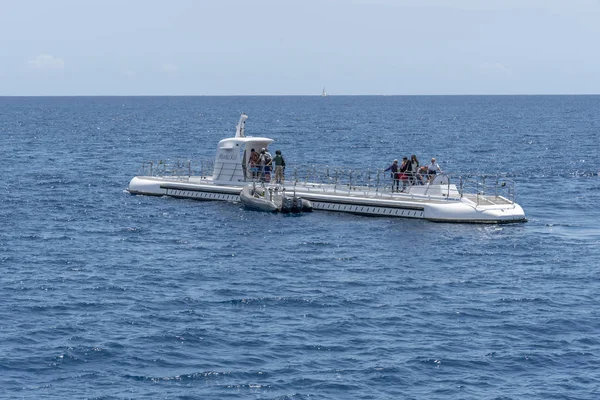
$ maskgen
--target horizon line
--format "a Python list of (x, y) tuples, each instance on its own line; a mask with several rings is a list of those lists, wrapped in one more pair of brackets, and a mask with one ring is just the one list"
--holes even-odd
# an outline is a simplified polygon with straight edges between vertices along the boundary
[(46, 97), (421, 97), (452, 96), (458, 97), (477, 96), (598, 96), (600, 93), (548, 93), (544, 94), (538, 93), (516, 93), (512, 94), (328, 94), (324, 96), (320, 94), (98, 94), (86, 94), (52, 95), (6, 95), (0, 94), (0, 98)]

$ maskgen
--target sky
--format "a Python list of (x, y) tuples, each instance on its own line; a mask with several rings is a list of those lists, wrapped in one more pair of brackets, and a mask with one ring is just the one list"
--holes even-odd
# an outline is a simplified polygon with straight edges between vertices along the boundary
[(147, 95), (319, 95), (324, 87), (332, 95), (587, 94), (600, 94), (600, 0), (191, 0), (0, 0), (0, 96)]

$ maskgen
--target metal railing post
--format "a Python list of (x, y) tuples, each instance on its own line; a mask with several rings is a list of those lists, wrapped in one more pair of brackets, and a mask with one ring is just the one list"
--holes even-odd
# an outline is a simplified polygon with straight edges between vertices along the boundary
[(495, 193), (495, 195), (496, 199), (498, 196), (499, 180), (499, 175), (496, 175)]
[(334, 193), (336, 193), (337, 189), (338, 178), (339, 174), (338, 173), (338, 169), (335, 170), (334, 188)]
[(347, 173), (348, 175), (348, 181), (347, 185), (349, 190), (351, 190), (352, 186), (353, 178), (353, 170), (349, 169)]

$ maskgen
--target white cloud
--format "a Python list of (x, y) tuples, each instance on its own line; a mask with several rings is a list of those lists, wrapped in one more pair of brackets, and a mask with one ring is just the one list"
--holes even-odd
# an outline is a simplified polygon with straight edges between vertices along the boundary
[(166, 63), (162, 65), (163, 70), (167, 72), (174, 72), (178, 71), (178, 67), (176, 65), (168, 63)]
[(55, 57), (51, 55), (45, 54), (41, 54), (33, 59), (28, 61), (28, 65), (33, 68), (38, 69), (64, 69), (65, 64), (63, 59)]

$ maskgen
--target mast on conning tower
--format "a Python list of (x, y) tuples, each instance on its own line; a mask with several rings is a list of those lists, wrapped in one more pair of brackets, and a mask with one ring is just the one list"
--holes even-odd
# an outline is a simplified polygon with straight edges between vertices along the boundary
[(248, 117), (245, 113), (241, 113), (240, 119), (237, 125), (236, 126), (236, 138), (243, 137), (245, 137), (245, 132), (244, 134), (245, 128), (245, 122)]

